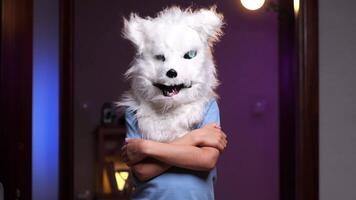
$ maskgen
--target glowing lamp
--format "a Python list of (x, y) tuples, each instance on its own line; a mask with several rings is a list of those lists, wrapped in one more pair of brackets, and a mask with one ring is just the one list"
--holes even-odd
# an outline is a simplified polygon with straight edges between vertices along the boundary
[(127, 171), (119, 171), (115, 172), (115, 180), (116, 178), (117, 187), (119, 191), (123, 191), (126, 183), (126, 181), (129, 175), (129, 172)]
[(264, 5), (265, 1), (266, 0), (240, 0), (242, 5), (247, 9), (250, 10), (257, 10), (259, 9)]
[(299, 12), (300, 6), (300, 0), (295, 0), (293, 1), (294, 11), (295, 15), (297, 16)]

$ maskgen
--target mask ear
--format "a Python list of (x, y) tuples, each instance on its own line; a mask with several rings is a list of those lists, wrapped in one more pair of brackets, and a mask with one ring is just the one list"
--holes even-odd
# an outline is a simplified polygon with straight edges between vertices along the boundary
[(223, 19), (223, 15), (219, 13), (216, 12), (216, 8), (215, 6), (208, 9), (201, 9), (192, 13), (191, 26), (196, 30), (197, 30), (203, 39), (208, 41), (210, 46), (211, 46), (220, 39), (220, 37), (222, 34), (222, 27), (224, 24)]
[(135, 46), (137, 50), (138, 54), (140, 54), (141, 53), (143, 48), (144, 48), (144, 26), (147, 20), (140, 17), (136, 14), (132, 13), (129, 19), (124, 18), (124, 26), (122, 32), (123, 38), (130, 40)]

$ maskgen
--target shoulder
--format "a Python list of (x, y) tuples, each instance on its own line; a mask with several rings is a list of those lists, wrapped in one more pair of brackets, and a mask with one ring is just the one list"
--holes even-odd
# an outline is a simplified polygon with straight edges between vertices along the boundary
[(210, 99), (206, 106), (205, 112), (203, 118), (201, 122), (198, 126), (198, 128), (199, 128), (209, 123), (215, 123), (220, 124), (220, 117), (218, 104), (216, 100), (217, 99)]
[(206, 106), (206, 110), (205, 108), (206, 112), (204, 113), (207, 113), (212, 110), (218, 111), (219, 109), (219, 107), (216, 99), (214, 98), (213, 98), (209, 100)]
[(139, 138), (141, 137), (139, 132), (138, 127), (136, 115), (136, 112), (128, 108), (126, 108), (125, 113), (125, 120), (126, 124), (127, 136), (129, 138)]
[(129, 108), (131, 107), (126, 107), (125, 110), (125, 117), (126, 123), (133, 124), (135, 124), (137, 121), (136, 115), (136, 111), (131, 109)]

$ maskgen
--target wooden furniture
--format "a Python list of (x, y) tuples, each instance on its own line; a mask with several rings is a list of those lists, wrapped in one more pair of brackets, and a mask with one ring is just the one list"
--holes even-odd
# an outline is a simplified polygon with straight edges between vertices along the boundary
[(122, 200), (129, 199), (130, 194), (132, 190), (132, 185), (129, 180), (130, 175), (129, 168), (122, 160), (121, 155), (121, 148), (124, 144), (126, 135), (126, 129), (122, 127), (110, 126), (99, 126), (96, 132), (97, 136), (97, 182), (96, 199), (101, 200), (111, 200), (109, 199)]

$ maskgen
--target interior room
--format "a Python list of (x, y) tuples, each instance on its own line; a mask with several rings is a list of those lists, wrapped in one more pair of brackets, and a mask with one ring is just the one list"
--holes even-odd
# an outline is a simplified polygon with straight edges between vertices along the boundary
[[(196, 197), (191, 199), (246, 200), (307, 200), (356, 199), (356, 193), (353, 187), (356, 177), (354, 123), (356, 119), (354, 65), (355, 39), (353, 35), (356, 22), (351, 2), (288, 0), (209, 0), (202, 1), (170, 0), (141, 1), (92, 0), (1, 0), (1, 26), (0, 111), (2, 120), (0, 132), (0, 199), (53, 200), (89, 200), (138, 199), (137, 192), (147, 199), (173, 199), (165, 195), (168, 190), (187, 195), (187, 191), (201, 192), (195, 181), (191, 190), (184, 189), (190, 184), (179, 179), (187, 173), (207, 182), (202, 174), (214, 172), (211, 198)], [(200, 170), (194, 168), (206, 154), (196, 157), (194, 164), (175, 164), (180, 157), (185, 160), (189, 153), (169, 159), (161, 156), (143, 155), (154, 161), (169, 166), (164, 171), (142, 182), (135, 166), (146, 160), (132, 161), (134, 154), (129, 154), (130, 140), (165, 147), (159, 153), (168, 154), (171, 147), (178, 149), (188, 145), (176, 145), (175, 141), (194, 134), (196, 129), (203, 130), (210, 107), (205, 103), (204, 111), (189, 106), (185, 119), (202, 112), (202, 116), (181, 135), (171, 140), (156, 140), (145, 136), (145, 125), (159, 133), (168, 118), (166, 107), (147, 116), (143, 115), (144, 102), (156, 109), (155, 98), (149, 99), (151, 89), (161, 96), (160, 103), (168, 102), (175, 106), (186, 105), (191, 96), (183, 96), (195, 87), (193, 80), (190, 85), (181, 83), (169, 86), (154, 81), (154, 74), (147, 75), (152, 83), (136, 88), (151, 66), (164, 66), (164, 81), (182, 80), (180, 76), (204, 78), (209, 72), (220, 84), (211, 83), (211, 94), (217, 107), (217, 127), (226, 140), (222, 149), (215, 146), (189, 145), (189, 149), (199, 152), (211, 148), (219, 153), (212, 168)], [(177, 47), (201, 43), (205, 45), (207, 58), (197, 46), (182, 54), (180, 61), (173, 61), (168, 52), (157, 52), (148, 59), (146, 53), (157, 47), (153, 45), (171, 35), (179, 35), (173, 39)], [(181, 22), (200, 37), (193, 42), (184, 39), (190, 32), (177, 32), (154, 25), (159, 23), (179, 29), (180, 25), (158, 20), (175, 12), (181, 13), (177, 20), (189, 19)], [(132, 128), (128, 116), (131, 107), (121, 106), (128, 94), (136, 95), (139, 103), (133, 106), (140, 139), (128, 139)], [(168, 174), (174, 174), (177, 186), (161, 193), (155, 183)], [(199, 14), (206, 11), (219, 19), (219, 28), (210, 33), (208, 17), (198, 18)], [(196, 73), (188, 68), (190, 60), (205, 68)], [(174, 127), (180, 113), (172, 115), (172, 131), (181, 127)], [(147, 125), (140, 120), (148, 116), (153, 122)], [(161, 121), (155, 122), (156, 113), (162, 114)], [(138, 33), (147, 38), (137, 41)], [(204, 59), (204, 65), (193, 60)], [(209, 79), (199, 85), (210, 85)], [(129, 29), (136, 22), (141, 24)], [(202, 96), (196, 102), (209, 97)], [(145, 61), (146, 68), (139, 65)], [(161, 37), (152, 37), (158, 32)], [(180, 62), (187, 66), (178, 66)]]

